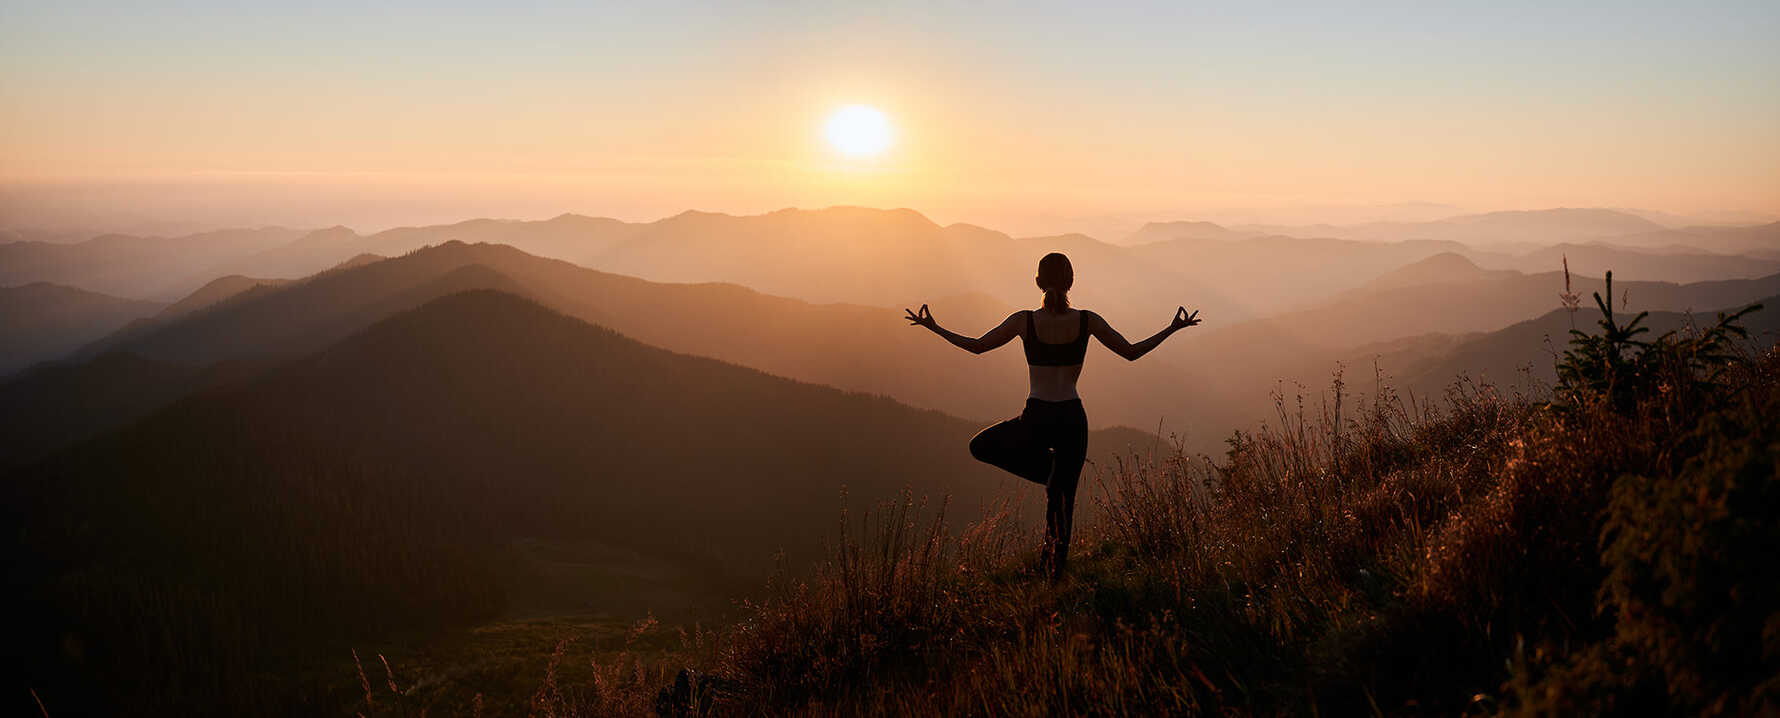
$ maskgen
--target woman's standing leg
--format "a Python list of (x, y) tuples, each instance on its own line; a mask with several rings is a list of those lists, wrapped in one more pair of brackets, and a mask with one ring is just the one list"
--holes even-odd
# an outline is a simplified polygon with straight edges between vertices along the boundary
[(1046, 484), (1047, 497), (1046, 530), (1043, 551), (1046, 567), (1051, 571), (1053, 579), (1060, 579), (1067, 566), (1067, 557), (1072, 534), (1073, 510), (1081, 471), (1085, 462), (1087, 439), (1087, 425), (1085, 415), (1078, 407), (1071, 415), (1059, 417), (1051, 437), (1054, 450), (1054, 461), (1052, 474)]

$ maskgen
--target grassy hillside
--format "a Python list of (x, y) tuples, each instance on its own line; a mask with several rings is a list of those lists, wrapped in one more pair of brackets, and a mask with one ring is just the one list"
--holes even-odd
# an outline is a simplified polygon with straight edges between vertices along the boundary
[[(564, 642), (526, 694), (479, 696), (476, 711), (565, 715), (667, 713), (958, 715), (1151, 714), (1766, 714), (1780, 709), (1780, 581), (1769, 567), (1780, 527), (1780, 353), (1745, 353), (1732, 324), (1708, 325), (1695, 335), (1639, 336), (1622, 315), (1569, 349), (1557, 393), (1539, 400), (1510, 397), (1486, 387), (1454, 394), (1450, 410), (1412, 410), (1394, 395), (1327, 397), (1320, 409), (1281, 408), (1281, 422), (1234, 437), (1222, 458), (1175, 453), (1158, 462), (1135, 461), (1104, 478), (1107, 518), (1090, 536), (1090, 550), (1071, 580), (1055, 585), (1034, 575), (1028, 551), (992, 517), (962, 533), (949, 533), (903, 503), (848, 521), (843, 540), (810, 581), (782, 583), (744, 622), (690, 636), (669, 656), (608, 642), (591, 656), (592, 671), (564, 672), (588, 653)], [(470, 712), (472, 705), (439, 704), (425, 674), (409, 674), (397, 693), (367, 682), (362, 711)]]

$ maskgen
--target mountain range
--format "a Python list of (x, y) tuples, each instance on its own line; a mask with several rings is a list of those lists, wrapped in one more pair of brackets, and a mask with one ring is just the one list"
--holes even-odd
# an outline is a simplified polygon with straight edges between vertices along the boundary
[(293, 279), (327, 269), (360, 254), (393, 256), (449, 241), (508, 244), (530, 253), (630, 276), (669, 282), (733, 282), (771, 294), (813, 301), (902, 307), (960, 294), (981, 294), (1018, 307), (1035, 295), (1029, 269), (1045, 251), (1066, 251), (1079, 267), (1078, 300), (1127, 321), (1146, 320), (1162, 305), (1191, 303), (1227, 320), (1265, 317), (1360, 285), (1393, 268), (1445, 252), (1462, 254), (1484, 268), (1538, 273), (1556, 270), (1567, 255), (1573, 271), (1598, 276), (1609, 268), (1622, 278), (1680, 282), (1764, 276), (1780, 270), (1780, 226), (1668, 230), (1635, 216), (1606, 210), (1562, 210), (1484, 215), (1391, 227), (1452, 226), (1493, 233), (1488, 243), (1462, 243), (1453, 232), (1324, 232), (1325, 227), (1270, 228), (1288, 232), (1259, 233), (1202, 222), (1155, 223), (1139, 231), (1148, 240), (1134, 247), (1116, 246), (1083, 235), (1019, 238), (968, 224), (939, 225), (914, 211), (839, 207), (820, 210), (784, 210), (751, 217), (689, 212), (642, 224), (569, 214), (543, 221), (473, 220), (449, 225), (399, 228), (364, 236), (342, 226), (291, 235), (291, 230), (248, 230), (174, 239), (108, 237), (72, 244), (21, 241), (0, 245), (0, 284), (46, 281), (127, 297), (173, 302), (221, 275)]
[(162, 303), (127, 299), (45, 282), (38, 282), (17, 287), (0, 287), (0, 378), (36, 362), (58, 358), (88, 343), (119, 329), (137, 318), (161, 311), (166, 306)]
[[(890, 396), (906, 403), (984, 422), (1012, 413), (1024, 396), (1018, 351), (1007, 350), (975, 358), (906, 325), (896, 310), (847, 304), (814, 304), (724, 284), (665, 284), (601, 272), (495, 245), (452, 242), (387, 259), (365, 257), (300, 281), (283, 284), (223, 283), (247, 290), (198, 311), (144, 319), (74, 354), (75, 364), (119, 351), (144, 360), (197, 369), (228, 361), (277, 362), (315, 352), (381, 319), (459, 291), (492, 288), (528, 297), (551, 308), (668, 349), (719, 359), (803, 381)], [(1559, 273), (1536, 276), (1477, 269), (1460, 257), (1443, 257), (1394, 270), (1372, 283), (1296, 312), (1248, 322), (1227, 322), (1208, 314), (1211, 323), (1178, 336), (1141, 363), (1127, 364), (1096, 348), (1081, 382), (1094, 426), (1168, 427), (1189, 434), (1194, 448), (1211, 451), (1229, 431), (1252, 423), (1281, 379), (1320, 387), (1337, 361), (1354, 360), (1363, 346), (1431, 334), (1458, 336), (1504, 328), (1554, 307), (1564, 281)], [(1688, 285), (1622, 282), (1615, 286), (1630, 309), (1676, 310), (1725, 308), (1780, 293), (1780, 276)], [(947, 325), (970, 333), (991, 326), (1016, 308), (984, 295), (968, 294), (934, 300), (934, 312)], [(98, 399), (63, 410), (66, 440), (143, 410), (133, 393), (113, 407)], [(1445, 348), (1437, 341), (1407, 353), (1392, 351), (1392, 370)], [(28, 373), (6, 385), (6, 390), (34, 396), (40, 378)], [(1576, 276), (1571, 284), (1583, 295), (1599, 287), (1599, 281)], [(56, 445), (11, 445), (14, 456), (28, 456)], [(1114, 325), (1139, 338), (1151, 327), (1114, 320)], [(213, 287), (200, 293), (215, 300), (221, 291)]]
[[(498, 612), (511, 590), (501, 578), (517, 541), (598, 541), (678, 566), (708, 586), (765, 574), (779, 551), (797, 566), (812, 560), (843, 505), (864, 509), (902, 494), (948, 500), (952, 515), (970, 519), (1010, 499), (1029, 517), (1040, 491), (973, 460), (963, 446), (978, 425), (882, 397), (845, 392), (653, 347), (504, 292), (457, 292), (391, 316), (301, 359), (197, 392), (128, 425), (11, 472), (4, 483), (9, 585), (23, 588), (8, 653), (58, 659), (23, 663), (33, 685), (68, 695), (122, 695), (142, 698), (145, 706), (181, 705), (186, 692), (229, 695), (236, 705), (286, 704), (292, 697), (260, 695), (261, 676), (308, 650), (344, 651), (343, 641), (458, 623)], [(1123, 429), (1093, 436), (1098, 460), (1153, 440)], [(167, 680), (197, 671), (229, 685), (183, 685)], [(98, 692), (88, 680), (121, 682)]]

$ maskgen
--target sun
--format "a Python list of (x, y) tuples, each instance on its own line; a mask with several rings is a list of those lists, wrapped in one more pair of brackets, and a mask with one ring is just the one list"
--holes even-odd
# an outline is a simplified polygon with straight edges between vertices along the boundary
[(892, 133), (889, 121), (883, 113), (875, 108), (863, 105), (850, 105), (841, 108), (829, 116), (826, 125), (826, 138), (833, 147), (843, 155), (860, 158), (878, 156), (890, 147), (892, 140)]

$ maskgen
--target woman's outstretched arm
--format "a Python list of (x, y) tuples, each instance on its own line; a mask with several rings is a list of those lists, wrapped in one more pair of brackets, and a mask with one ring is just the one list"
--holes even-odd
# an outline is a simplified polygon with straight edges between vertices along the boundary
[(1126, 339), (1097, 314), (1089, 314), (1088, 329), (1103, 345), (1116, 354), (1130, 361), (1135, 361), (1158, 346), (1176, 331), (1199, 324), (1196, 311), (1189, 314), (1183, 307), (1179, 307), (1169, 326), (1143, 341), (1133, 344)]
[(1018, 311), (1012, 314), (999, 325), (981, 336), (972, 338), (941, 328), (933, 318), (926, 304), (923, 304), (918, 311), (904, 309), (908, 319), (912, 325), (925, 327), (944, 338), (952, 344), (975, 354), (980, 354), (1004, 345), (1019, 335)]

